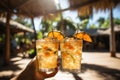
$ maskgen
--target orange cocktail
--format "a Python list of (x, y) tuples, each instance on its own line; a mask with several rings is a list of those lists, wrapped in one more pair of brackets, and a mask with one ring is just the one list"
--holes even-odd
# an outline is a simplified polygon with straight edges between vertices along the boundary
[(72, 38), (66, 38), (68, 39), (64, 39), (60, 44), (61, 53), (62, 63), (62, 69), (65, 70), (71, 71), (74, 72), (79, 72), (81, 67), (81, 63), (82, 53), (82, 45), (83, 43), (82, 42), (84, 41)]
[(36, 55), (38, 64), (38, 69), (42, 71), (49, 71), (54, 70), (57, 66), (58, 52), (58, 44), (59, 44), (57, 40), (55, 39), (51, 39), (47, 38), (45, 39), (41, 39), (36, 41), (37, 57)]

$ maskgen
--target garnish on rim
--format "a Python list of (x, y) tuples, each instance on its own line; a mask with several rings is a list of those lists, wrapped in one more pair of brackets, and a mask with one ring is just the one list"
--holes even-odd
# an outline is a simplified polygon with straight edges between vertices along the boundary
[(79, 32), (73, 35), (75, 39), (76, 38), (81, 39), (88, 42), (92, 42), (92, 39), (89, 34), (88, 34), (84, 32)]
[(60, 41), (64, 39), (64, 36), (61, 32), (57, 31), (50, 31), (47, 36), (49, 38), (54, 38), (59, 40)]

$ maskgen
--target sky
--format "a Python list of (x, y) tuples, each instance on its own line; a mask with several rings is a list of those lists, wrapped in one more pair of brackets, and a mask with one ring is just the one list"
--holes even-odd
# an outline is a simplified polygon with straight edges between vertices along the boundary
[[(96, 24), (97, 20), (101, 17), (105, 18), (106, 20), (109, 16), (109, 11), (104, 12), (106, 11), (99, 11), (95, 13), (94, 11), (92, 19), (90, 19), (90, 24)], [(68, 17), (72, 18), (73, 21), (79, 23), (77, 22), (81, 22), (80, 21), (77, 16), (78, 16), (77, 11), (64, 11), (63, 14), (63, 18), (67, 18)], [(113, 17), (116, 18), (120, 18), (120, 14), (119, 16), (120, 12), (120, 6), (116, 6), (119, 8), (115, 8), (113, 11)], [(35, 18), (34, 20), (36, 29), (37, 31), (41, 29), (41, 24), (40, 26), (41, 18)], [(62, 9), (69, 7), (69, 4), (65, 1), (67, 0), (59, 0), (63, 2), (60, 2), (60, 5)], [(62, 4), (61, 5), (61, 3), (62, 3)]]

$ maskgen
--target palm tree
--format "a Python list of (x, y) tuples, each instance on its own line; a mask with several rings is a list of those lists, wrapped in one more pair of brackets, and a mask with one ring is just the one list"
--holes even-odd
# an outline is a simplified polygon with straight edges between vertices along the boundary
[(96, 21), (99, 22), (99, 27), (100, 29), (105, 20), (103, 17), (100, 18)]
[(80, 25), (82, 28), (83, 29), (87, 29), (87, 26), (89, 22), (89, 19), (85, 19), (81, 21)]
[(91, 24), (89, 28), (92, 29), (96, 29), (98, 27), (94, 24), (92, 24), (92, 26)]
[[(110, 22), (109, 23), (109, 18), (105, 20), (104, 18), (99, 18), (98, 20), (99, 24), (99, 28), (109, 28)], [(114, 25), (120, 25), (120, 19), (118, 18), (114, 18), (113, 21), (114, 21)]]
[(120, 25), (120, 19), (119, 18), (115, 18), (114, 21), (115, 26), (116, 25)]
[(60, 15), (58, 14), (48, 14), (50, 15), (43, 16), (42, 19), (41, 23), (42, 25), (42, 30), (41, 31), (43, 35), (43, 37), (45, 37), (45, 33), (49, 32), (50, 31), (55, 28), (55, 25), (53, 24), (57, 24), (58, 21), (60, 21)]
[(110, 23), (109, 20), (110, 19), (108, 19), (104, 21), (102, 25), (101, 23), (101, 28), (109, 28)]
[(63, 21), (63, 25), (61, 26), (64, 26), (63, 31), (64, 35), (67, 36), (72, 36), (76, 30), (76, 24), (71, 20), (73, 19), (68, 18), (64, 19), (63, 20), (58, 22), (57, 24), (57, 28), (59, 31), (62, 23)]
[(81, 23), (78, 24), (79, 27), (81, 27), (81, 29), (86, 29), (89, 23), (89, 18), (93, 15), (85, 15), (83, 16), (78, 16), (78, 17), (81, 22)]

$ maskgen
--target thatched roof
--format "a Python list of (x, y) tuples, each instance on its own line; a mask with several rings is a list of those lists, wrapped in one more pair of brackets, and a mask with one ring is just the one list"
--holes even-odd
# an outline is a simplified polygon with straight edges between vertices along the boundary
[(69, 0), (70, 6), (72, 10), (77, 9), (78, 9), (78, 13), (80, 17), (81, 16), (92, 14), (92, 10), (93, 8), (97, 10), (102, 9), (100, 10), (104, 10), (109, 9), (114, 7), (120, 3), (120, 0)]
[(45, 15), (52, 12), (56, 10), (56, 8), (54, 0), (3, 0), (1, 1), (0, 2), (0, 12), (8, 12), (8, 11), (12, 13), (18, 14), (26, 17), (37, 17), (43, 15)]
[[(29, 32), (33, 33), (34, 31), (32, 29), (28, 28), (25, 26), (19, 23), (12, 20), (10, 20), (10, 24), (11, 34), (22, 32)], [(5, 25), (6, 22), (6, 19), (4, 18), (0, 18), (0, 33), (3, 33), (1, 34), (5, 33), (6, 25), (5, 27), (6, 23)]]
[(100, 9), (105, 10), (107, 8), (115, 7), (116, 5), (120, 3), (120, 0), (68, 0), (69, 4), (70, 2), (70, 7), (66, 9), (59, 10), (56, 8), (55, 1), (53, 0), (2, 0), (0, 3), (0, 13), (7, 12), (8, 12), (8, 11), (12, 13), (21, 15), (27, 17), (36, 17), (46, 15), (50, 13), (59, 12), (59, 11), (72, 10), (76, 9), (78, 10), (78, 14), (81, 16), (84, 15), (88, 15), (92, 13), (92, 9), (95, 8), (96, 10)]

